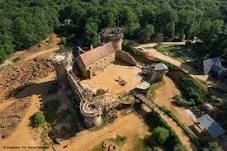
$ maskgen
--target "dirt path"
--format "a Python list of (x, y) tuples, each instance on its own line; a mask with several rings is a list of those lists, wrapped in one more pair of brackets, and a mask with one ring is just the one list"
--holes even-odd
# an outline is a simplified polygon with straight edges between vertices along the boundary
[(139, 45), (141, 46), (134, 47), (136, 48), (140, 51), (144, 52), (149, 57), (153, 58), (157, 58), (161, 60), (165, 61), (178, 67), (182, 69), (187, 73), (191, 75), (192, 77), (197, 78), (203, 81), (207, 81), (208, 79), (208, 75), (196, 75), (192, 74), (194, 69), (192, 67), (185, 65), (180, 61), (176, 59), (161, 53), (162, 52), (158, 52), (156, 49), (149, 47), (147, 47), (143, 45)]
[[(55, 34), (50, 34), (47, 38), (42, 41), (34, 46), (28, 49), (22, 51), (18, 51), (13, 54), (7, 59), (3, 62), (5, 63), (0, 64), (0, 69), (4, 68), (4, 67), (12, 65), (16, 63), (18, 62), (16, 60), (15, 62), (14, 59), (19, 59), (18, 61), (19, 62), (26, 61), (33, 59), (41, 55), (48, 53), (50, 53), (58, 49), (59, 49), (58, 43), (59, 44), (61, 42), (61, 38), (59, 37)], [(45, 42), (48, 41), (48, 43)]]
[(175, 122), (170, 118), (166, 115), (165, 114), (161, 114), (161, 116), (168, 124), (176, 133), (181, 141), (189, 151), (197, 151), (196, 146), (195, 148), (194, 144), (192, 144), (189, 138), (184, 132), (177, 124), (176, 122)]
[(164, 80), (164, 85), (156, 91), (155, 97), (153, 101), (160, 106), (164, 106), (171, 110), (180, 120), (181, 121), (188, 126), (190, 126), (194, 124), (194, 122), (192, 118), (186, 113), (184, 108), (176, 107), (178, 106), (173, 105), (173, 99), (172, 99), (175, 95), (179, 95), (180, 93), (179, 91), (172, 80), (168, 77), (165, 77)]
[(69, 151), (73, 151), (71, 150), (80, 151), (87, 151), (91, 149), (95, 146), (99, 144), (103, 141), (109, 138), (111, 138), (117, 135), (127, 136), (127, 140), (126, 142), (123, 146), (122, 150), (127, 151), (128, 151), (132, 150), (134, 137), (139, 135), (140, 136), (144, 136), (148, 133), (149, 135), (148, 128), (143, 121), (143, 120), (138, 117), (138, 116), (134, 114), (131, 114), (126, 116), (118, 118), (113, 124), (110, 124), (99, 130), (95, 131), (90, 131), (86, 130), (79, 133), (78, 133), (76, 137), (71, 139), (71, 141), (64, 141), (63, 143), (68, 145), (68, 147), (64, 149), (63, 146), (59, 146), (59, 145), (55, 147), (57, 151), (64, 151), (62, 150)]
[[(180, 120), (181, 121), (188, 126), (190, 126), (194, 123), (192, 118), (185, 112), (185, 109), (180, 108), (173, 105), (172, 102), (173, 101), (172, 99), (176, 94), (180, 94), (179, 90), (176, 87), (171, 79), (167, 77), (165, 77), (164, 80), (164, 85), (156, 91), (154, 100), (153, 101), (154, 103), (159, 105), (160, 106), (164, 106), (171, 110)], [(161, 114), (161, 116), (169, 125), (176, 133), (179, 137), (182, 142), (187, 148), (190, 151), (198, 150), (196, 148), (191, 142), (189, 138), (184, 132), (177, 124), (176, 122), (175, 122), (165, 114)]]
[[(140, 44), (134, 47), (140, 47), (149, 48), (153, 47), (157, 45), (157, 43), (149, 43), (145, 44)], [(181, 42), (162, 42), (162, 44), (167, 45), (185, 45), (185, 41)]]
[[(22, 57), (24, 58), (19, 61), (22, 62), (22, 61), (25, 62), (29, 60), (31, 60), (37, 57), (45, 54), (50, 53), (54, 51), (58, 50), (59, 46), (57, 46), (47, 49), (45, 49), (45, 50), (34, 53), (35, 52), (31, 52), (30, 51), (31, 55), (26, 54), (26, 56), (27, 57)], [(6, 62), (0, 65), (0, 69), (1, 69), (7, 66), (12, 65), (14, 64), (13, 59), (14, 58), (15, 58), (16, 57), (10, 58), (9, 59), (5, 61)], [(17, 55), (19, 56), (17, 57), (22, 56), (22, 53), (18, 53), (21, 55)], [(25, 54), (23, 54), (23, 56), (25, 56)]]

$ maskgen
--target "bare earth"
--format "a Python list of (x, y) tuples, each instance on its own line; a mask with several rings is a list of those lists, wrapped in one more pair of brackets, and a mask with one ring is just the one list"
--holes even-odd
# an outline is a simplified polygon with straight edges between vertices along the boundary
[[(203, 81), (207, 81), (208, 79), (208, 75), (198, 75), (190, 74), (190, 72), (191, 74), (193, 70), (190, 66), (182, 65), (184, 64), (180, 61), (176, 59), (166, 55), (159, 52), (155, 49), (149, 46), (155, 46), (152, 44), (150, 45), (148, 44), (144, 45), (140, 45), (134, 48), (138, 48), (141, 51), (145, 53), (146, 53), (147, 56), (153, 58), (157, 58), (161, 60), (165, 61), (174, 65), (181, 68), (186, 72), (188, 73), (193, 77), (197, 78)], [(178, 44), (174, 42), (175, 43), (169, 43), (172, 44)]]
[[(99, 88), (106, 89), (104, 90), (109, 89), (111, 93), (112, 93), (115, 95), (125, 91), (127, 92), (133, 89), (140, 83), (141, 79), (141, 78), (138, 74), (141, 70), (141, 69), (135, 66), (126, 66), (115, 64), (114, 64), (110, 66), (106, 68), (105, 68), (104, 72), (103, 72), (96, 76), (91, 79), (86, 80), (82, 81), (82, 84), (84, 84), (88, 85), (93, 89), (95, 90)], [(114, 81), (119, 77), (124, 80), (128, 82), (127, 83), (125, 86), (120, 86), (118, 82)]]
[[(177, 107), (172, 104), (172, 96), (173, 98), (176, 94), (180, 94), (179, 90), (176, 87), (171, 79), (167, 77), (165, 77), (164, 80), (164, 85), (156, 91), (155, 95), (155, 99), (153, 101), (160, 106), (164, 106), (171, 110), (178, 118), (181, 121), (188, 126), (190, 126), (194, 124), (193, 120), (185, 111), (185, 109)], [(188, 150), (192, 151), (197, 150), (195, 146), (192, 143), (189, 138), (184, 132), (177, 124), (176, 122), (175, 122), (165, 114), (161, 114), (162, 118), (167, 122), (176, 133), (179, 137), (182, 142), (187, 148)]]
[(144, 137), (144, 136), (149, 134), (148, 129), (148, 127), (144, 124), (143, 120), (138, 117), (138, 116), (134, 114), (131, 114), (126, 116), (118, 118), (113, 124), (109, 124), (103, 128), (99, 130), (95, 131), (90, 131), (86, 130), (81, 132), (77, 134), (78, 135), (70, 140), (72, 141), (64, 141), (63, 143), (67, 145), (67, 148), (63, 148), (62, 146), (56, 145), (55, 148), (58, 151), (63, 151), (61, 150), (70, 151), (87, 151), (91, 149), (95, 146), (99, 144), (103, 141), (109, 138), (112, 138), (118, 135), (126, 136), (127, 138), (126, 143), (123, 145), (122, 150), (124, 151), (128, 151), (132, 150), (134, 138), (135, 136), (139, 136)]
[[(40, 146), (40, 136), (37, 132), (37, 130), (29, 126), (30, 122), (29, 118), (36, 112), (39, 111), (41, 98), (42, 93), (38, 94), (34, 94), (34, 92), (41, 92), (45, 93), (47, 91), (47, 87), (40, 87), (38, 88), (29, 88), (22, 91), (19, 95), (23, 96), (26, 95), (31, 94), (30, 101), (31, 99), (31, 106), (28, 108), (26, 113), (23, 119), (19, 124), (19, 125), (9, 138), (4, 139), (0, 139), (0, 150), (2, 150), (4, 146), (7, 147), (19, 147), (15, 150), (21, 151), (23, 151), (25, 150), (29, 147), (33, 147)], [(37, 84), (39, 83), (43, 83), (48, 81), (52, 81), (55, 77), (55, 74), (53, 73), (49, 75), (49, 76), (38, 81)], [(41, 150), (36, 148), (31, 150)], [(2, 103), (1, 106), (5, 104), (3, 103)], [(21, 148), (24, 146), (26, 148)], [(17, 101), (17, 99), (13, 100), (16, 101)], [(8, 104), (8, 102), (5, 103)]]
[(169, 77), (165, 77), (164, 80), (164, 85), (156, 91), (155, 99), (153, 101), (160, 106), (164, 106), (171, 110), (180, 120), (181, 121), (188, 126), (190, 126), (194, 124), (193, 119), (188, 115), (190, 114), (186, 113), (184, 108), (176, 107), (178, 106), (173, 105), (173, 99), (172, 99), (175, 95), (179, 95), (180, 93), (179, 91), (173, 82)]

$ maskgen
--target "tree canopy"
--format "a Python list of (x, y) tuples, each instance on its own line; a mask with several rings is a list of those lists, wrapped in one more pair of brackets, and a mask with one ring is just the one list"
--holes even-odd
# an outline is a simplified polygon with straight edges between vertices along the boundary
[[(1, 19), (0, 26), (0, 62), (15, 50), (18, 50), (30, 47), (44, 38), (50, 33), (54, 31), (66, 37), (67, 40), (74, 44), (83, 46), (96, 45), (100, 44), (99, 32), (105, 27), (117, 26), (122, 27), (126, 38), (138, 39), (139, 41), (144, 42), (151, 40), (173, 40), (178, 37), (182, 38), (191, 39), (197, 37), (206, 44), (212, 55), (221, 55), (226, 52), (227, 42), (226, 44), (227, 27), (226, 23), (227, 19), (227, 1), (221, 0), (165, 0), (92, 0), (23, 0), (2, 0), (0, 3), (0, 15)], [(71, 25), (65, 25), (64, 21), (69, 18), (72, 22)]]

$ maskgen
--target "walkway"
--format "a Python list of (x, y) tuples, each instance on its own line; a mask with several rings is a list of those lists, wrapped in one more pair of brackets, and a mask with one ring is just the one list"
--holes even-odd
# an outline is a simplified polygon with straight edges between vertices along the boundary
[[(166, 55), (162, 53), (151, 47), (147, 47), (148, 43), (147, 45), (142, 45), (135, 47), (137, 49), (142, 52), (146, 54), (147, 57), (152, 59), (157, 58), (161, 60), (165, 61), (178, 67), (182, 69), (187, 73), (191, 75), (193, 77), (199, 79), (203, 81), (207, 81), (208, 79), (208, 75), (195, 75), (190, 73), (194, 73), (194, 69), (191, 67), (182, 63), (182, 62), (176, 59)], [(153, 45), (154, 47), (154, 44), (150, 45), (152, 46)]]
[(194, 145), (191, 141), (190, 139), (185, 133), (182, 129), (182, 128), (178, 126), (178, 124), (174, 121), (167, 115), (165, 114), (159, 109), (157, 104), (156, 104), (152, 101), (146, 98), (144, 95), (140, 94), (135, 94), (135, 97), (145, 104), (150, 108), (156, 112), (158, 112), (161, 116), (161, 117), (176, 133), (180, 139), (181, 141), (189, 151), (197, 151), (196, 147)]

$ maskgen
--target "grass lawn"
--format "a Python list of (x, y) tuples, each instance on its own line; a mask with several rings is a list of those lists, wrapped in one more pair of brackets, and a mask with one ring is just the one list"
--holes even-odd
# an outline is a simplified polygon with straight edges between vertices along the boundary
[(160, 44), (162, 45), (157, 48), (157, 49), (162, 52), (166, 52), (169, 56), (176, 58), (181, 61), (184, 62), (192, 61), (196, 61), (200, 59), (201, 55), (199, 54), (201, 54), (199, 50), (192, 47), (193, 46), (181, 45), (174, 45)]

